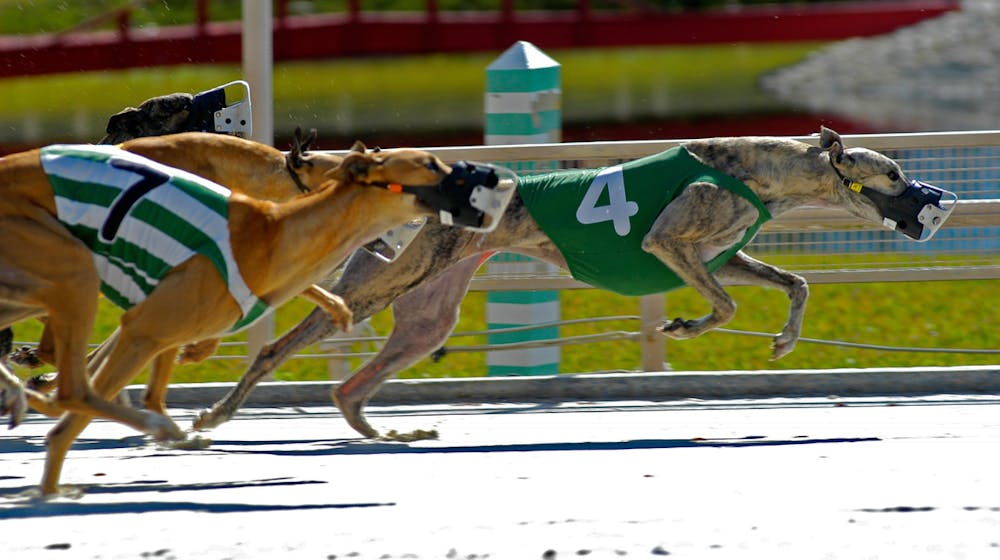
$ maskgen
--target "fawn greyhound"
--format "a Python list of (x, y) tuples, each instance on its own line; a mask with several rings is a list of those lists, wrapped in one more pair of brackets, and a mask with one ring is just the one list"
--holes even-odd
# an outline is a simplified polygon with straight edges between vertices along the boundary
[[(307, 135), (296, 129), (293, 145), (286, 154), (268, 146), (231, 136), (202, 133), (184, 133), (136, 139), (120, 145), (122, 149), (172, 167), (184, 170), (256, 198), (275, 201), (283, 201), (317, 188), (328, 180), (325, 175), (341, 163), (342, 156), (307, 151), (316, 138), (315, 129)], [(54, 348), (50, 329), (45, 329), (37, 348), (22, 347), (10, 357), (12, 362), (31, 367), (54, 362)], [(219, 339), (209, 339), (184, 346), (177, 363), (192, 363), (200, 361), (212, 354), (218, 346)], [(172, 371), (175, 351), (168, 351), (153, 361), (152, 380), (167, 379)], [(155, 390), (166, 390), (163, 383), (151, 382), (144, 401), (148, 409), (164, 413), (164, 396)], [(55, 385), (55, 375), (42, 375), (29, 380), (28, 387), (40, 391), (47, 391)], [(303, 295), (308, 298), (322, 289), (317, 286), (307, 290)], [(172, 98), (165, 96), (147, 101), (142, 107), (150, 105), (155, 101)], [(312, 300), (321, 304), (326, 300), (321, 296)], [(112, 119), (108, 130), (118, 130), (111, 126), (118, 121)]]
[[(183, 344), (213, 338), (248, 325), (266, 310), (308, 290), (313, 283), (329, 274), (354, 249), (384, 231), (440, 210), (424, 201), (422, 192), (438, 189), (453, 170), (429, 152), (410, 149), (369, 152), (360, 143), (326, 176), (332, 183), (283, 203), (259, 200), (181, 170), (174, 169), (116, 147), (61, 145), (15, 154), (0, 160), (3, 194), (0, 198), (0, 236), (9, 241), (0, 251), (0, 327), (31, 316), (47, 315), (59, 373), (55, 397), (24, 389), (8, 371), (2, 371), (3, 408), (11, 408), (14, 423), (25, 402), (49, 416), (65, 413), (48, 436), (46, 462), (40, 490), (46, 495), (55, 494), (67, 450), (93, 417), (109, 418), (161, 439), (184, 439), (184, 433), (166, 416), (109, 401), (152, 359)], [(93, 356), (88, 374), (85, 343), (93, 327), (98, 290), (126, 309), (118, 329)], [(348, 327), (352, 313), (337, 296), (316, 289), (338, 328)], [(229, 163), (235, 170), (244, 168), (238, 159)], [(204, 158), (216, 156), (206, 147)]]
[[(141, 137), (159, 136), (184, 132), (217, 132), (245, 138), (253, 128), (250, 112), (249, 85), (243, 81), (236, 81), (195, 94), (181, 92), (158, 96), (146, 100), (137, 107), (128, 107), (110, 117), (106, 126), (106, 133), (99, 144), (118, 144)], [(40, 366), (50, 355), (46, 355), (47, 347), (43, 344), (37, 351), (27, 346), (19, 348), (11, 357), (11, 361), (30, 367)], [(262, 192), (249, 194), (261, 197), (281, 199), (284, 189), (276, 188), (268, 178), (265, 183), (249, 183), (253, 187), (261, 186)], [(301, 154), (315, 138), (315, 133), (302, 145), (301, 131), (296, 130), (296, 143), (287, 161), (289, 165), (296, 161), (295, 154)], [(55, 379), (51, 374), (32, 378), (29, 384), (43, 390)], [(234, 90), (242, 88), (242, 99), (233, 99), (227, 95), (227, 89)], [(13, 340), (13, 330), (9, 327), (0, 331), (0, 337)], [(182, 168), (186, 157), (177, 158), (173, 166)], [(11, 353), (0, 348), (0, 361)], [(329, 158), (339, 163), (340, 157)], [(289, 197), (298, 193), (288, 193)]]
[[(746, 188), (725, 188), (701, 179), (707, 170), (696, 169), (697, 178), (668, 204), (645, 214), (645, 222), (630, 222), (642, 216), (642, 209), (629, 204), (625, 197), (639, 197), (626, 169), (624, 183), (615, 167), (596, 172), (590, 185), (610, 190), (610, 201), (619, 208), (595, 216), (593, 198), (588, 200), (586, 182), (578, 203), (565, 204), (570, 221), (588, 222), (604, 236), (618, 237), (631, 227), (633, 248), (649, 254), (662, 269), (638, 270), (620, 264), (612, 247), (612, 268), (624, 269), (626, 278), (603, 279), (579, 261), (579, 246), (556, 240), (551, 218), (527, 207), (526, 183), (551, 183), (546, 177), (521, 182), (497, 230), (482, 236), (429, 223), (397, 261), (387, 264), (360, 250), (350, 258), (341, 277), (328, 288), (346, 299), (356, 320), (362, 320), (392, 304), (395, 319), (392, 333), (379, 353), (333, 391), (332, 398), (353, 428), (368, 438), (379, 435), (364, 417), (363, 407), (386, 379), (438, 349), (457, 323), (459, 305), (484, 255), (497, 250), (522, 253), (563, 267), (591, 282), (625, 293), (655, 293), (685, 283), (711, 302), (712, 312), (698, 319), (673, 319), (660, 327), (662, 334), (675, 339), (691, 338), (729, 322), (737, 306), (722, 287), (733, 282), (781, 289), (791, 300), (785, 327), (773, 339), (773, 360), (792, 352), (800, 333), (809, 288), (802, 277), (757, 260), (740, 251), (766, 214), (773, 217), (804, 205), (840, 208), (865, 221), (879, 223), (917, 239), (927, 239), (948, 216), (946, 191), (907, 178), (894, 160), (865, 148), (845, 149), (838, 133), (823, 127), (817, 147), (790, 139), (766, 137), (718, 138), (688, 141), (679, 147), (700, 164), (741, 182)], [(337, 330), (322, 312), (315, 311), (279, 340), (263, 349), (239, 383), (228, 395), (197, 417), (194, 428), (209, 429), (229, 419), (258, 381), (298, 350)], [(664, 189), (674, 178), (654, 175), (647, 180)], [(655, 278), (654, 284), (630, 284), (630, 278)]]

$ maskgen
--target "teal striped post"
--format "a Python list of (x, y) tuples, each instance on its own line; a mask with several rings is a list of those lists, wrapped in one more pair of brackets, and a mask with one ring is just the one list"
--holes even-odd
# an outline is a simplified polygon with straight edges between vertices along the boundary
[[(561, 141), (561, 78), (560, 65), (529, 42), (518, 41), (486, 68), (485, 123), (485, 140), (486, 145), (552, 143)], [(489, 329), (535, 325), (559, 321), (559, 291), (535, 291), (489, 292), (487, 298), (487, 321)], [(488, 375), (548, 375), (558, 373), (560, 357), (559, 346), (518, 350), (490, 351), (487, 356)], [(528, 274), (552, 270), (550, 265), (516, 254), (498, 254), (486, 265), (491, 273)], [(489, 344), (503, 344), (559, 337), (558, 326), (519, 332), (493, 334), (488, 337)], [(524, 165), (511, 165), (516, 172), (529, 171), (536, 168), (533, 161)]]

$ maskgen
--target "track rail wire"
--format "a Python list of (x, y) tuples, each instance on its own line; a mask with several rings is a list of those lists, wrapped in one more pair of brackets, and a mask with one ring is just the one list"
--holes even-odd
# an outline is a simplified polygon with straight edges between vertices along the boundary
[[(514, 350), (596, 343), (622, 340), (637, 341), (644, 336), (643, 332), (616, 330), (598, 333), (512, 343), (451, 346), (445, 345), (439, 350), (440, 354)], [(911, 353), (973, 354), (984, 355), (1000, 355), (1000, 349), (895, 346), (805, 337), (800, 337), (797, 342), (876, 351)], [(458, 338), (510, 333), (573, 325), (614, 321), (639, 321), (642, 317), (631, 315), (621, 315), (556, 321), (523, 326), (453, 333), (450, 338)], [(369, 358), (377, 352), (337, 352), (333, 353), (299, 353), (292, 359)], [(364, 336), (326, 339), (321, 343), (340, 346), (362, 343), (385, 343), (387, 336)], [(757, 331), (723, 328), (716, 328), (709, 332), (752, 337), (773, 338), (775, 334)], [(210, 360), (244, 360), (246, 355), (214, 355)], [(244, 342), (223, 342), (222, 347), (244, 347)], [(32, 345), (24, 342), (15, 342), (15, 346)], [(92, 349), (98, 344), (91, 344)]]

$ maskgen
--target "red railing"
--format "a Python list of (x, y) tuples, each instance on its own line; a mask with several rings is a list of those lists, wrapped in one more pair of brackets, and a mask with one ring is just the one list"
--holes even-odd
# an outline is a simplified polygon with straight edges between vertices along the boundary
[[(313, 59), (373, 55), (402, 55), (504, 50), (519, 39), (529, 41), (543, 49), (624, 47), (677, 44), (825, 40), (881, 34), (959, 8), (959, 0), (902, 0), (891, 2), (871, 2), (758, 6), (695, 12), (672, 12), (637, 9), (610, 12), (593, 10), (588, 0), (578, 0), (575, 10), (559, 12), (516, 11), (513, 0), (501, 0), (500, 9), (488, 12), (441, 12), (436, 0), (427, 0), (423, 12), (363, 12), (360, 0), (347, 0), (347, 12), (296, 16), (288, 15), (287, 0), (276, 0), (273, 52), (276, 60)], [(210, 22), (210, 0), (198, 0), (195, 24), (147, 29), (131, 27), (131, 12), (140, 2), (93, 19), (65, 32), (31, 36), (0, 36), (0, 77), (199, 63), (232, 63), (241, 61), (241, 21)], [(83, 28), (107, 25), (108, 20), (117, 22), (114, 30), (87, 31)]]

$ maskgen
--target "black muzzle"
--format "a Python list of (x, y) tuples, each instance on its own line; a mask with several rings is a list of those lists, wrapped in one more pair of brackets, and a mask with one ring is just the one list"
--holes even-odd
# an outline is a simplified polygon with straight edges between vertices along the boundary
[(876, 205), (883, 217), (883, 223), (886, 227), (900, 232), (917, 241), (925, 241), (931, 238), (944, 223), (955, 208), (958, 197), (953, 193), (923, 182), (913, 180), (903, 192), (896, 196), (886, 195), (874, 189), (854, 183), (848, 187), (867, 197)]
[(413, 194), (423, 203), (438, 211), (442, 223), (482, 232), (489, 232), (495, 228), (513, 193), (516, 177), (513, 172), (503, 167), (484, 163), (461, 161), (452, 165), (452, 172), (436, 187), (404, 187), (403, 191)]
[[(249, 138), (252, 132), (252, 116), (249, 84), (241, 80), (228, 83), (223, 85), (194, 95), (192, 102), (190, 121), (194, 127), (203, 132), (215, 132), (228, 134), (243, 138)], [(239, 93), (243, 96), (234, 101), (227, 100), (227, 88), (233, 93)]]
[[(443, 224), (477, 232), (488, 233), (496, 228), (515, 191), (516, 185), (516, 175), (505, 167), (484, 163), (461, 161), (452, 165), (452, 172), (436, 187), (402, 185), (399, 190), (413, 195), (421, 202), (438, 212), (439, 219)], [(418, 234), (426, 221), (421, 219), (387, 231), (374, 241), (363, 246), (371, 253), (382, 260), (390, 262), (399, 256)]]

